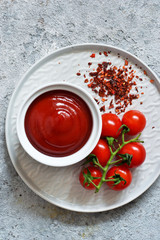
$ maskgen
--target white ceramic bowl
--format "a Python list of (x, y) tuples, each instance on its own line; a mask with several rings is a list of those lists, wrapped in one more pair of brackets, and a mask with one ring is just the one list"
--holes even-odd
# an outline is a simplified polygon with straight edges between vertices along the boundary
[[(96, 103), (93, 98), (89, 93), (80, 87), (74, 85), (69, 83), (65, 83), (61, 82), (63, 83), (57, 83), (46, 85), (35, 91), (30, 94), (21, 107), (17, 117), (17, 132), (19, 140), (22, 146), (27, 153), (34, 159), (43, 164), (50, 165), (48, 166), (61, 167), (71, 165), (76, 163), (80, 161), (86, 157), (93, 150), (97, 143), (100, 137), (102, 127), (101, 116), (101, 115)], [(72, 92), (76, 94), (82, 98), (88, 106), (91, 112), (93, 121), (92, 131), (90, 136), (88, 140), (84, 146), (81, 149), (74, 153), (68, 156), (62, 157), (52, 157), (44, 154), (40, 152), (35, 148), (33, 146), (28, 139), (25, 130), (25, 126), (24, 124), (26, 112), (27, 112), (28, 108), (33, 101), (34, 100), (39, 96), (44, 93), (53, 90), (64, 90)]]

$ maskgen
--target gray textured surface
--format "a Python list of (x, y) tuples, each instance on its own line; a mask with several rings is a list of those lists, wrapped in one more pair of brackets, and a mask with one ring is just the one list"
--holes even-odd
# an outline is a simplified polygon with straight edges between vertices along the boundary
[(0, 240), (9, 239), (31, 240), (52, 239), (60, 240), (67, 239), (98, 239), (114, 240), (133, 239), (148, 239), (159, 240), (160, 232), (160, 211), (159, 202), (160, 178), (153, 184), (150, 189), (137, 199), (123, 207), (112, 211), (95, 214), (81, 214), (61, 209), (48, 203), (33, 193), (22, 181), (15, 171), (10, 161), (5, 144), (5, 138), (4, 129), (6, 112), (9, 100), (17, 82), (32, 64), (48, 53), (58, 48), (72, 44), (88, 42), (104, 43), (120, 47), (133, 53), (144, 61), (160, 76), (160, 57), (160, 11), (159, 0), (138, 1), (134, 0), (123, 1), (111, 0), (107, 1), (101, 0), (87, 0), (68, 0), (60, 1), (42, 0), (31, 1), (9, 0), (11, 1), (0, 0), (0, 57), (1, 55), (0, 67), (0, 165)]

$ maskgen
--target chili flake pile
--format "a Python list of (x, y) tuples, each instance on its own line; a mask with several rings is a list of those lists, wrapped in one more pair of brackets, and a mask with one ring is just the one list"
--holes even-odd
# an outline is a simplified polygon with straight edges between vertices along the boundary
[[(110, 109), (114, 108), (114, 104), (116, 105), (115, 108), (115, 112), (118, 114), (125, 111), (125, 110), (128, 105), (132, 105), (132, 101), (139, 98), (138, 90), (136, 82), (134, 79), (139, 77), (135, 75), (135, 71), (133, 70), (131, 65), (129, 66), (128, 67), (128, 62), (126, 59), (124, 62), (124, 66), (120, 67), (113, 66), (111, 62), (109, 62), (105, 61), (101, 63), (99, 63), (97, 67), (94, 71), (89, 73), (89, 79), (85, 78), (84, 82), (87, 83), (88, 87), (92, 89), (92, 91), (99, 95), (101, 97), (101, 101), (103, 102), (107, 101), (109, 96), (113, 96), (113, 98), (110, 102), (109, 105), (109, 109)], [(105, 111), (105, 105), (100, 108), (101, 111)], [(133, 89), (134, 87), (135, 93), (135, 94), (131, 93), (131, 89)], [(105, 57), (106, 55), (107, 57), (109, 53), (104, 52)], [(91, 64), (89, 61), (88, 65), (90, 68)], [(97, 103), (99, 103), (97, 99), (95, 99)], [(142, 81), (142, 78), (138, 80)], [(114, 98), (114, 102), (113, 104), (113, 100)]]

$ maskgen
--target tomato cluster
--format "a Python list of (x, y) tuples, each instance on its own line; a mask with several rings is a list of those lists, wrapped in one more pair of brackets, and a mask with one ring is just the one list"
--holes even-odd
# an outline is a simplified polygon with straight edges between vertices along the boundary
[[(144, 162), (146, 155), (145, 149), (138, 138), (126, 141), (123, 139), (122, 143), (117, 145), (118, 146), (115, 152), (113, 152), (114, 146), (113, 142), (118, 142), (117, 138), (122, 134), (124, 137), (124, 133), (131, 136), (136, 135), (143, 131), (145, 127), (146, 123), (146, 119), (144, 115), (140, 112), (136, 110), (130, 110), (123, 115), (122, 120), (116, 115), (111, 113), (106, 113), (102, 115), (102, 130), (101, 137), (98, 142), (96, 146), (92, 152), (88, 157), (87, 163), (89, 163), (89, 166), (82, 169), (80, 173), (79, 180), (83, 187), (90, 190), (97, 189), (97, 186), (101, 185), (102, 179), (112, 189), (117, 191), (122, 190), (129, 186), (132, 180), (132, 175), (130, 169), (135, 168), (139, 166)], [(114, 156), (115, 160), (111, 161)]]

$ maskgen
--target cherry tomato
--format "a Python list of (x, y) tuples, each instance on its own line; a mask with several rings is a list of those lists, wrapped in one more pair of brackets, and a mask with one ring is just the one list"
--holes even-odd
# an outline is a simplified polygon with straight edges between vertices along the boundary
[(80, 171), (79, 180), (81, 185), (85, 188), (89, 190), (94, 190), (95, 188), (95, 186), (91, 183), (85, 182), (85, 178), (87, 177), (83, 176), (88, 174), (88, 170), (89, 172), (89, 176), (90, 174), (91, 178), (94, 177), (98, 178), (96, 179), (91, 180), (95, 183), (94, 184), (98, 185), (101, 179), (102, 175), (101, 171), (96, 167), (92, 166), (89, 166), (89, 167), (82, 169), (81, 173)]
[(102, 139), (100, 139), (97, 144), (93, 151), (92, 150), (92, 154), (97, 155), (95, 156), (99, 159), (98, 160), (101, 165), (101, 166), (105, 167), (111, 155), (109, 147), (106, 141)]
[(121, 130), (118, 129), (120, 128), (122, 124), (120, 119), (119, 118), (116, 114), (108, 113), (104, 113), (102, 116), (102, 131), (101, 135), (104, 137), (105, 136), (116, 138), (120, 135), (121, 131)]
[(133, 143), (126, 144), (118, 153), (119, 154), (124, 154), (129, 153), (127, 154), (133, 155), (131, 162), (131, 164), (129, 165), (126, 163), (124, 163), (125, 166), (129, 168), (132, 168), (140, 166), (144, 161), (146, 156), (146, 152), (144, 146), (141, 144), (137, 142), (133, 142)]
[(144, 114), (137, 110), (131, 110), (127, 112), (123, 115), (122, 122), (122, 124), (124, 124), (131, 130), (127, 133), (130, 135), (135, 135), (141, 132), (142, 132), (145, 127), (146, 123), (146, 119), (144, 115)]
[(129, 169), (126, 167), (122, 165), (120, 166), (114, 166), (111, 168), (109, 170), (106, 175), (106, 179), (113, 179), (117, 181), (112, 181), (106, 182), (109, 187), (114, 190), (119, 191), (124, 189), (127, 188), (130, 184), (132, 180), (132, 175)]

